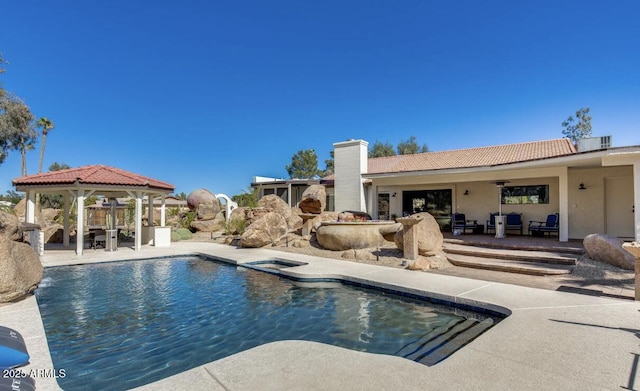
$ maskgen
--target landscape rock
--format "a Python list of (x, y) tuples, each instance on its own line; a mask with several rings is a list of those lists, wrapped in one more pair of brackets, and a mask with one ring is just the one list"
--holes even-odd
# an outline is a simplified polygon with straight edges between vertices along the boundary
[(346, 251), (340, 256), (345, 259), (364, 260), (370, 260), (368, 261), (376, 260), (376, 256), (369, 250), (365, 249), (352, 249)]
[(44, 243), (62, 243), (63, 239), (64, 227), (60, 224), (54, 223), (43, 228), (42, 230), (44, 233)]
[(221, 211), (221, 206), (220, 202), (213, 193), (205, 189), (197, 189), (190, 193), (187, 198), (187, 203), (189, 208), (196, 211), (196, 219), (201, 220), (210, 220), (215, 219), (216, 215)]
[(194, 220), (190, 223), (190, 227), (198, 231), (203, 232), (216, 232), (222, 230), (225, 222), (223, 217), (222, 221), (221, 219), (198, 220)]
[(417, 260), (407, 266), (407, 269), (417, 271), (422, 271), (443, 269), (451, 265), (447, 259), (446, 255), (443, 251), (431, 256), (419, 256)]
[(35, 290), (42, 279), (43, 273), (43, 267), (36, 252), (29, 245), (11, 240), (8, 236), (0, 235), (0, 302), (8, 302), (17, 300), (25, 296)]
[(338, 251), (353, 249), (360, 249), (384, 246), (386, 241), (379, 230), (385, 225), (392, 225), (385, 222), (323, 222), (320, 226), (316, 228), (316, 238), (321, 247), (331, 250)]
[(258, 202), (258, 207), (265, 208), (281, 215), (286, 219), (289, 229), (296, 229), (301, 228), (302, 224), (302, 219), (296, 214), (292, 212), (292, 208), (282, 199), (276, 195), (268, 195), (261, 198)]
[[(439, 254), (443, 251), (443, 247), (444, 239), (437, 221), (428, 212), (422, 212), (413, 215), (410, 217), (422, 217), (422, 221), (414, 226), (414, 230), (417, 229), (418, 243), (418, 254), (425, 256), (433, 256)], [(394, 241), (397, 247), (403, 251), (404, 245), (403, 230), (399, 230), (394, 237)]]
[(242, 235), (240, 241), (240, 247), (246, 247), (257, 248), (276, 244), (287, 234), (288, 228), (285, 218), (280, 214), (273, 212), (269, 212), (251, 224)]
[(0, 235), (5, 236), (12, 240), (19, 240), (23, 237), (20, 229), (20, 223), (18, 217), (14, 214), (10, 212), (4, 211), (0, 211)]
[(623, 246), (624, 241), (616, 237), (600, 234), (591, 234), (584, 237), (583, 244), (588, 256), (591, 259), (610, 264), (626, 270), (634, 270), (635, 264), (635, 257), (624, 249)]
[(326, 191), (325, 186), (321, 185), (311, 185), (303, 192), (299, 206), (303, 213), (308, 213), (319, 214), (323, 212), (326, 206)]

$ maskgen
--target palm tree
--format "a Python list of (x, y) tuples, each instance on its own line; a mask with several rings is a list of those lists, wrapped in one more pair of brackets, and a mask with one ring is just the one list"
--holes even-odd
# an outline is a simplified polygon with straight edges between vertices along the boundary
[(40, 156), (38, 173), (41, 173), (42, 171), (43, 160), (46, 142), (46, 137), (49, 131), (54, 128), (54, 123), (46, 117), (41, 117), (37, 122), (36, 126), (42, 129), (42, 142)]

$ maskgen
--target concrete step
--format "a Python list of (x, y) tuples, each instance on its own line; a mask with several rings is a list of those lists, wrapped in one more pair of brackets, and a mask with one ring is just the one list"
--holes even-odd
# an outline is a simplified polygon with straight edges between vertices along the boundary
[(445, 242), (444, 247), (445, 253), (450, 254), (462, 255), (479, 258), (486, 258), (498, 260), (509, 260), (536, 263), (567, 265), (575, 265), (577, 255), (554, 251), (538, 251), (490, 248), (468, 245), (464, 245)]
[(534, 262), (527, 260), (499, 259), (447, 253), (448, 260), (454, 265), (464, 267), (514, 273), (543, 276), (544, 275), (563, 275), (570, 274), (574, 266), (571, 264), (554, 264)]
[(487, 248), (510, 250), (538, 251), (549, 252), (553, 252), (567, 254), (573, 254), (578, 256), (583, 255), (585, 251), (583, 246), (577, 243), (572, 242), (568, 243), (560, 243), (552, 239), (542, 240), (539, 238), (532, 238), (527, 236), (519, 237), (510, 237), (506, 239), (499, 240), (483, 235), (478, 235), (474, 236), (469, 236), (462, 239), (455, 237), (444, 237), (445, 244), (453, 244)]

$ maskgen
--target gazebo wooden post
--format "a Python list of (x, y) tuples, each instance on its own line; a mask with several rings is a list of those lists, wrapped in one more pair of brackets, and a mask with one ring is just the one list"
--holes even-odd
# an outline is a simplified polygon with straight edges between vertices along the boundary
[(25, 218), (25, 222), (28, 223), (35, 223), (35, 191), (29, 189), (26, 193)]
[(70, 243), (70, 224), (69, 220), (70, 216), (70, 196), (69, 192), (64, 192), (64, 211), (63, 222), (64, 226), (63, 231), (63, 246), (68, 247)]
[(150, 194), (147, 195), (148, 199), (148, 203), (149, 207), (148, 214), (148, 227), (153, 227), (154, 225), (154, 210), (153, 205), (154, 197)]
[(163, 228), (165, 226), (166, 222), (166, 195), (164, 194), (162, 194), (161, 199), (160, 218), (160, 224)]
[(142, 199), (143, 195), (141, 191), (137, 191), (136, 194), (135, 220), (135, 240), (134, 251), (140, 251), (141, 247), (142, 239)]
[(76, 233), (76, 255), (82, 255), (84, 246), (84, 202), (85, 198), (84, 193), (84, 189), (79, 189), (77, 195), (77, 210)]

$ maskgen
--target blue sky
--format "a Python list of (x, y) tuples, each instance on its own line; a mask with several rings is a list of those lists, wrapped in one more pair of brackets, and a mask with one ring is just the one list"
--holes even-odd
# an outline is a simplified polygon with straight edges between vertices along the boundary
[[(177, 192), (188, 193), (200, 187), (234, 196), (248, 188), (253, 176), (288, 177), (285, 167), (298, 150), (313, 148), (317, 153), (322, 169), (334, 142), (355, 138), (395, 144), (412, 136), (434, 151), (557, 138), (562, 136), (561, 122), (581, 107), (591, 107), (593, 135), (613, 135), (614, 146), (640, 145), (640, 2), (636, 0), (596, 1), (359, 1), (231, 1), (189, 0), (42, 1), (3, 0), (0, 28), (0, 51), (10, 63), (0, 79), (6, 88), (26, 100), (36, 117), (45, 116), (56, 122), (47, 139), (44, 168), (57, 161), (74, 167), (92, 164), (110, 165), (175, 184)], [(10, 180), (20, 175), (20, 155), (14, 151), (0, 167), (0, 194), (12, 189)], [(40, 145), (27, 154), (28, 174), (37, 173)]]

